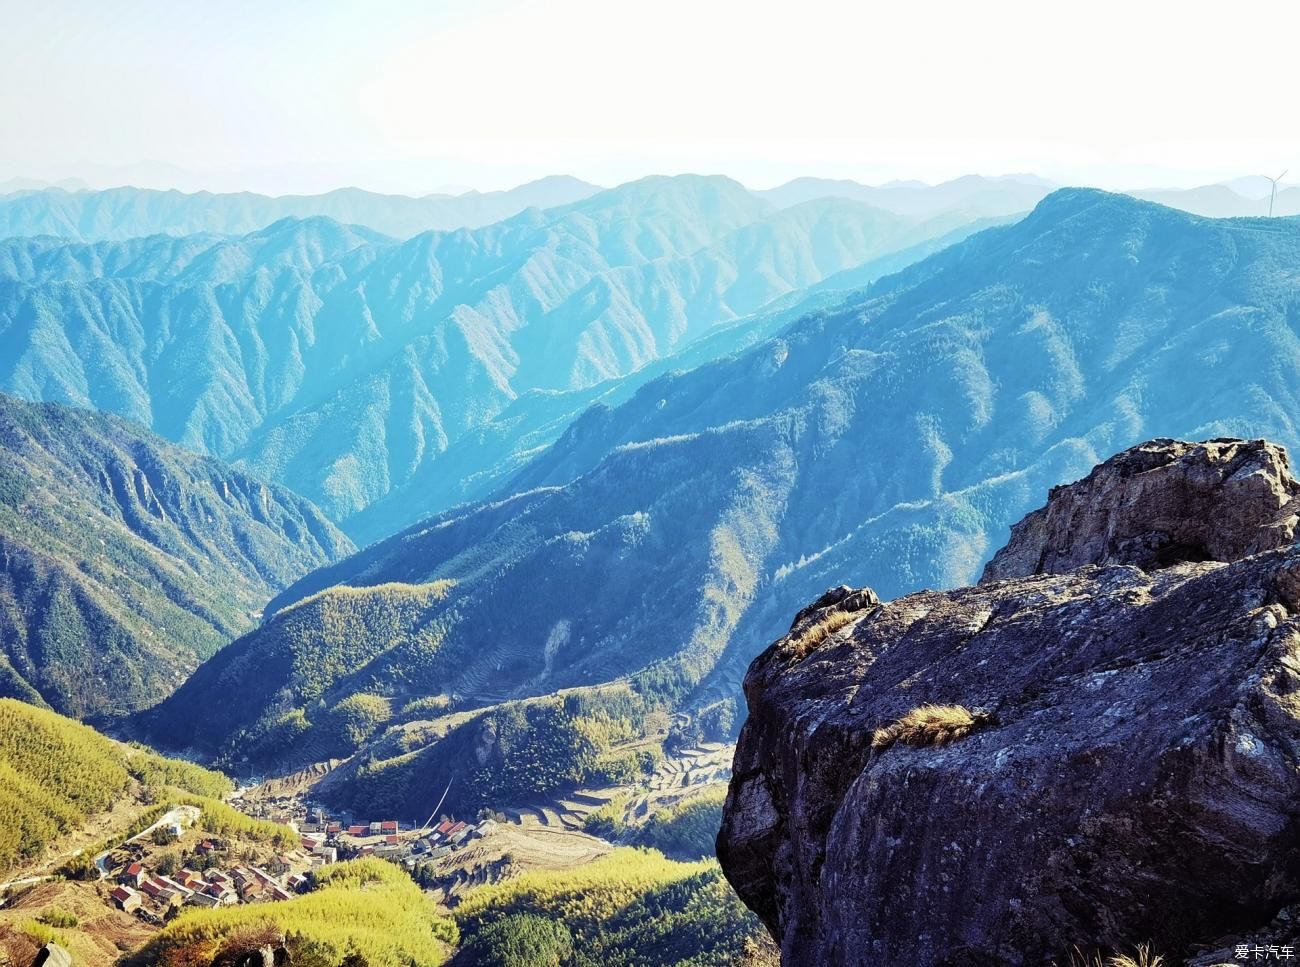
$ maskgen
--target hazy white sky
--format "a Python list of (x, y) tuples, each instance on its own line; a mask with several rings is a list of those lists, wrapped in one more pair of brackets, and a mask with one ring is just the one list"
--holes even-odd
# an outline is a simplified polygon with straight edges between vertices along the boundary
[(560, 171), (608, 185), (653, 172), (723, 172), (761, 188), (804, 173), (867, 181), (1032, 171), (1061, 181), (1121, 187), (1198, 184), (1243, 174), (1300, 168), (1300, 79), (1293, 54), (1300, 31), (1300, 4), (1275, 0), (1220, 1), (919, 0), (775, 3), (764, 0), (370, 0), (364, 3), (323, 0), (0, 0), (0, 179), (18, 175), (279, 192), (321, 190), (348, 184), (393, 191), (428, 191), (448, 183), (494, 189)]

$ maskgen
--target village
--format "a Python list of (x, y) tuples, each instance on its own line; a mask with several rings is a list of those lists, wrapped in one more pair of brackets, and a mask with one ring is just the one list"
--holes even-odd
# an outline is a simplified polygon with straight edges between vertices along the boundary
[(442, 858), (472, 839), (487, 835), (498, 823), (488, 816), (473, 823), (446, 819), (424, 826), (392, 820), (356, 823), (348, 817), (335, 818), (290, 796), (275, 800), (241, 804), (250, 816), (279, 823), (299, 833), (302, 847), (278, 851), (201, 834), (182, 820), (155, 829), (153, 836), (136, 839), (103, 858), (102, 870), (114, 884), (107, 897), (120, 909), (150, 924), (161, 924), (186, 905), (211, 908), (231, 905), (285, 901), (309, 888), (312, 871), (341, 861), (373, 855), (412, 867), (418, 862)]
[(296, 832), (302, 845), (286, 850), (205, 833), (198, 809), (172, 811), (166, 823), (137, 836), (99, 859), (101, 872), (113, 885), (107, 897), (115, 906), (148, 924), (161, 925), (185, 907), (212, 907), (284, 901), (310, 889), (312, 872), (345, 860), (373, 856), (403, 865), (438, 902), (454, 907), (466, 889), (494, 880), (511, 869), (570, 867), (589, 862), (612, 849), (610, 842), (584, 830), (590, 814), (620, 801), (627, 820), (632, 823), (690, 791), (723, 785), (730, 774), (731, 747), (709, 742), (661, 761), (654, 775), (633, 786), (578, 790), (552, 801), (495, 811), (484, 809), (473, 820), (431, 815), (423, 822), (409, 818), (359, 819), (344, 811), (331, 812), (314, 800), (310, 784), (277, 779), (250, 785), (236, 793), (228, 803), (250, 818), (284, 826)]

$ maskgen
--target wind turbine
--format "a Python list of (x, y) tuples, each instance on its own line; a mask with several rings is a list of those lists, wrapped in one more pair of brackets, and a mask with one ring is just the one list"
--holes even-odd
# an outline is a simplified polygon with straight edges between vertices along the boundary
[(1278, 182), (1289, 173), (1285, 170), (1275, 178), (1268, 176), (1260, 176), (1271, 182), (1271, 189), (1270, 202), (1268, 216), (1272, 218)]

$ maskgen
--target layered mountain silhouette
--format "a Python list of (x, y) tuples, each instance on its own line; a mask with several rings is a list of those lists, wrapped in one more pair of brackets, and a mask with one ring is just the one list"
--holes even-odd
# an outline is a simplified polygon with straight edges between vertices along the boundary
[(508, 418), (504, 447), (509, 454), (550, 443), (573, 407), (553, 395), (589, 390), (700, 342), (705, 336), (843, 272), (907, 251), (917, 258), (972, 223), (966, 214), (916, 219), (841, 199), (821, 199), (778, 210), (727, 178), (648, 178), (545, 213), (534, 209), (485, 229), (424, 233), (404, 242), (322, 218), (286, 220), (242, 237), (157, 235), (120, 242), (78, 243), (43, 237), (0, 242), (0, 388), (26, 398), (90, 405), (132, 418), (175, 442), (239, 463), (308, 497), (346, 528), (380, 499), (385, 505), (355, 521), (354, 535), (372, 540), (481, 491), (421, 487), (422, 500), (404, 501), (416, 481), (463, 479), (463, 467), (439, 474), (440, 456), (498, 418)]
[[(1104, 191), (1055, 191), (1021, 222), (980, 233), (878, 283), (840, 306), (812, 312), (741, 353), (648, 381), (620, 406), (595, 405), (491, 500), (445, 513), (302, 579), (271, 606), (286, 618), (334, 587), (378, 599), (384, 585), (451, 588), (424, 616), (438, 631), (410, 677), (397, 653), (365, 654), (319, 696), (322, 708), (335, 708), (352, 693), (381, 694), (398, 703), (435, 693), (461, 709), (619, 680), (678, 709), (695, 709), (734, 695), (742, 668), (800, 606), (828, 585), (869, 583), (885, 596), (970, 582), (1009, 530), (1056, 483), (1081, 476), (1104, 456), (1150, 437), (1266, 436), (1294, 447), (1300, 373), (1300, 219), (1213, 221)], [(205, 702), (253, 673), (281, 618), (216, 657), (167, 704), (174, 710)], [(419, 761), (406, 734), (369, 754), (369, 773), (387, 772), (390, 789)], [(259, 730), (251, 717), (206, 740), (217, 745), (238, 728)]]
[[(0, 198), (0, 236), (54, 236), (83, 241), (123, 240), (153, 234), (183, 235), (201, 233), (245, 235), (285, 218), (326, 217), (404, 239), (426, 231), (481, 227), (509, 218), (529, 208), (548, 208), (573, 203), (597, 193), (601, 189), (575, 178), (557, 175), (504, 191), (422, 196), (386, 195), (349, 187), (320, 195), (270, 196), (248, 193), (193, 193), (126, 187), (95, 191), (51, 187), (14, 191)], [(22, 182), (10, 187), (22, 189)]]
[[(969, 175), (932, 186), (921, 182), (895, 182), (878, 186), (865, 185), (854, 181), (806, 177), (755, 194), (782, 207), (823, 198), (848, 198), (899, 214), (918, 215), (963, 211), (973, 216), (994, 217), (1026, 211), (1060, 186), (1033, 175), (1011, 175), (992, 177)], [(1136, 189), (1125, 192), (1131, 196), (1196, 214), (1211, 217), (1257, 217), (1269, 214), (1268, 181), (1259, 177), (1184, 189)], [(1284, 185), (1279, 188), (1272, 213), (1277, 216), (1300, 215), (1300, 188)]]
[(865, 185), (851, 180), (808, 177), (798, 178), (772, 189), (756, 192), (759, 196), (779, 206), (784, 207), (824, 198), (847, 198), (899, 214), (915, 216), (932, 216), (945, 212), (964, 211), (975, 217), (994, 217), (1027, 211), (1058, 186), (1034, 175), (1011, 175), (994, 177), (968, 175), (935, 185), (918, 182), (894, 182), (877, 186)]
[(307, 500), (211, 459), (186, 452), (117, 417), (49, 404), (30, 404), (0, 394), (0, 693), (79, 716), (119, 713), (155, 702), (234, 636), (253, 627), (267, 598), (306, 572), (354, 550), (350, 542)]
[[(1269, 211), (1269, 199), (1267, 191), (1261, 197), (1240, 194), (1231, 184), (1217, 184), (1192, 189), (1174, 190), (1147, 190), (1131, 192), (1136, 197), (1179, 208), (1192, 213), (1212, 217), (1249, 217), (1266, 216)], [(1300, 215), (1300, 188), (1281, 186), (1274, 200), (1273, 214), (1278, 217)]]
[[(343, 188), (317, 195), (268, 196), (249, 192), (227, 193), (193, 192), (125, 187), (94, 190), (74, 180), (52, 184), (22, 177), (0, 183), (0, 236), (54, 236), (80, 241), (124, 240), (154, 234), (250, 234), (285, 218), (327, 217), (341, 223), (359, 225), (402, 240), (423, 232), (486, 227), (532, 208), (547, 209), (577, 203), (602, 191), (600, 187), (570, 176), (550, 176), (509, 190), (416, 196), (383, 194), (356, 188)], [(918, 181), (897, 181), (873, 186), (847, 179), (803, 177), (752, 194), (778, 209), (833, 198), (854, 200), (882, 210), (917, 218), (962, 213), (971, 218), (998, 217), (1026, 212), (1059, 185), (1033, 174), (992, 176), (969, 175), (933, 185)], [(1127, 192), (1137, 197), (1209, 217), (1251, 217), (1268, 213), (1267, 181), (1245, 178), (1188, 189), (1140, 189)], [(1300, 214), (1300, 187), (1282, 185), (1273, 211), (1280, 216)]]

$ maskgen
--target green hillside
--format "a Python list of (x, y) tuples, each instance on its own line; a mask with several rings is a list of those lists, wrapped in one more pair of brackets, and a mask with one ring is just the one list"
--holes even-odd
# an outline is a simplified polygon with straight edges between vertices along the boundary
[(463, 813), (520, 802), (581, 786), (628, 782), (653, 769), (659, 756), (654, 745), (636, 741), (647, 731), (647, 720), (657, 709), (625, 682), (569, 691), (560, 695), (513, 701), (472, 712), (455, 714), (388, 731), (365, 744), (363, 752), (329, 775), (316, 792), (339, 807), (404, 815), (422, 814), (446, 788), (445, 808)]
[[(451, 581), (419, 585), (389, 584), (361, 589), (333, 588), (303, 600), (271, 617), (264, 625), (225, 648), (219, 660), (206, 663), (169, 699), (137, 719), (144, 733), (166, 747), (193, 747), (224, 758), (232, 767), (251, 762), (257, 768), (287, 767), (351, 753), (383, 727), (408, 700), (437, 691), (439, 648), (449, 619)], [(203, 716), (192, 714), (198, 696), (217, 695), (222, 699), (208, 703)]]
[(267, 600), (296, 577), (351, 550), (351, 543), (308, 502), (283, 489), (167, 443), (120, 418), (48, 404), (31, 404), (0, 395), (0, 692), (78, 716), (112, 714), (156, 702), (229, 639), (250, 628)]
[(87, 820), (110, 808), (119, 799), (142, 786), (160, 789), (170, 787), (209, 797), (225, 795), (233, 786), (226, 777), (187, 763), (165, 759), (148, 750), (115, 742), (85, 726), (52, 712), (10, 699), (0, 699), (0, 872), (39, 856), (57, 836), (79, 829)]
[[(466, 967), (509, 967), (529, 963), (548, 963), (563, 967), (725, 967), (738, 963), (747, 945), (757, 941), (763, 928), (733, 893), (715, 862), (677, 863), (653, 851), (622, 849), (586, 866), (566, 872), (535, 872), (472, 892), (454, 911), (464, 945), (454, 964)], [(539, 958), (531, 961), (520, 956), (528, 951)]]
[(545, 964), (563, 967), (731, 967), (759, 942), (762, 928), (731, 891), (715, 862), (677, 863), (651, 851), (624, 849), (576, 870), (531, 873), (471, 892), (449, 919), (436, 915), (433, 904), (404, 870), (379, 859), (357, 860), (319, 871), (310, 893), (291, 901), (212, 910), (190, 910), (173, 921), (126, 963), (174, 967), (227, 962), (264, 943), (283, 944), (293, 963), (312, 967), (352, 963), (383, 967), (454, 965), (458, 967), (520, 967)]

